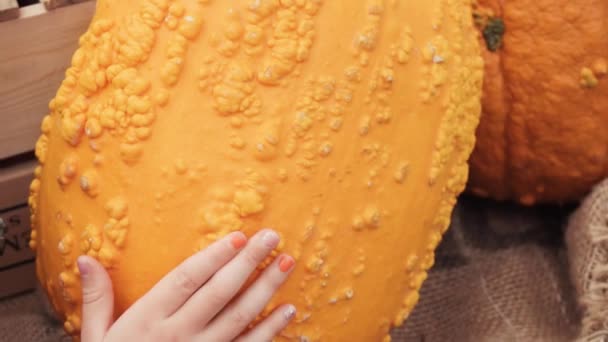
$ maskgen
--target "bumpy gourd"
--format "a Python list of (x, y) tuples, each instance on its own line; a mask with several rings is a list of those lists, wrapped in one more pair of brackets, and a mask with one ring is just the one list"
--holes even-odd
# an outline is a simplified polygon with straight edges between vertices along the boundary
[(478, 131), (476, 148), (471, 159), (470, 191), (501, 200), (511, 199), (526, 204), (576, 201), (589, 192), (593, 185), (608, 175), (608, 136), (605, 131), (608, 124), (608, 15), (608, 2), (604, 0), (555, 1), (551, 0), (479, 0), (475, 13), (484, 47), (485, 70), (482, 117)]
[(451, 210), (468, 177), (467, 160), (474, 145), (474, 130), (478, 124), (483, 68), (468, 0), (348, 1), (295, 0), (188, 1), (144, 0), (135, 1), (99, 0), (95, 15), (42, 124), (42, 134), (35, 147), (40, 163), (31, 186), (32, 246), (37, 252), (37, 275), (70, 334), (77, 335), (80, 327), (80, 289), (76, 258), (83, 253), (96, 257), (110, 272), (116, 292), (118, 315), (182, 260), (226, 233), (239, 229), (250, 235), (264, 227), (274, 227), (283, 237), (277, 251), (291, 252), (298, 261), (295, 272), (264, 312), (287, 300), (297, 305), (300, 312), (280, 340), (301, 341), (365, 341), (388, 340), (389, 327), (401, 324), (418, 300), (418, 291), (434, 261), (434, 251), (449, 223)]

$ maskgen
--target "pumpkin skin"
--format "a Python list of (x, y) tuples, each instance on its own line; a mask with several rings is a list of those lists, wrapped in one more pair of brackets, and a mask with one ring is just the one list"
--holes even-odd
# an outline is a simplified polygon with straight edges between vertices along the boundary
[[(608, 125), (608, 23), (608, 2), (601, 0), (566, 1), (558, 4), (550, 0), (479, 0), (475, 13), (480, 28), (485, 62), (484, 90), (482, 100), (483, 115), (477, 132), (477, 144), (470, 162), (471, 171), (469, 190), (474, 193), (500, 200), (514, 200), (527, 205), (538, 203), (555, 203), (576, 201), (589, 192), (592, 186), (608, 175), (608, 143), (604, 128)], [(490, 34), (496, 21), (503, 21), (504, 36)]]
[(31, 245), (37, 252), (37, 274), (68, 333), (77, 336), (80, 326), (80, 285), (75, 260), (82, 252), (97, 258), (109, 271), (114, 285), (118, 316), (183, 259), (237, 228), (250, 235), (264, 227), (275, 228), (283, 238), (278, 250), (293, 254), (297, 261), (296, 269), (264, 313), (287, 300), (298, 307), (298, 316), (279, 340), (305, 341), (373, 341), (387, 339), (390, 326), (401, 324), (418, 300), (418, 291), (434, 261), (434, 251), (449, 223), (456, 197), (464, 188), (468, 174), (467, 160), (474, 146), (474, 132), (479, 120), (483, 64), (472, 21), (470, 1), (324, 1), (317, 0), (271, 1), (229, 1), (99, 0), (95, 15), (42, 124), (42, 134), (35, 148), (40, 163), (32, 183), (30, 201), (33, 226)]

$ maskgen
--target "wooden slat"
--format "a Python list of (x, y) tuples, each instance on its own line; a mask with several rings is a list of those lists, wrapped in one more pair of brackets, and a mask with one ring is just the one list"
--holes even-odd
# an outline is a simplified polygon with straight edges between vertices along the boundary
[(17, 8), (19, 7), (18, 2), (17, 0), (0, 0), (0, 12), (3, 11), (12, 9)]
[(65, 71), (77, 46), (78, 39), (86, 30), (94, 12), (95, 2), (90, 1), (72, 5), (47, 12), (43, 4), (28, 6), (20, 9), (20, 18), (0, 23), (0, 130), (0, 159), (32, 150), (40, 133), (39, 127), (42, 118), (48, 111), (48, 103), (53, 97), (64, 76)]
[(7, 208), (13, 207), (27, 203), (29, 191), (29, 185), (33, 177), (33, 173), (34, 169), (37, 164), (34, 159), (29, 161), (20, 163), (7, 167), (0, 168), (0, 210)]
[(0, 218), (4, 226), (2, 235), (0, 238), (0, 276), (2, 276), (2, 270), (8, 268), (13, 268), (23, 262), (32, 259), (34, 256), (33, 252), (29, 247), (30, 234), (31, 230), (30, 223), (30, 214), (28, 206), (24, 206), (6, 211), (0, 212)]
[(41, 2), (44, 4), (47, 9), (52, 9), (73, 4), (88, 1), (92, 1), (90, 0), (42, 0)]
[(35, 265), (33, 261), (31, 262), (25, 263), (9, 269), (4, 270), (0, 272), (0, 299), (2, 298), (24, 293), (24, 292), (34, 290), (38, 284), (35, 271)]
[(27, 206), (27, 198), (29, 191), (29, 184), (33, 176), (33, 171), (36, 164), (33, 160), (20, 163), (0, 168), (0, 219), (3, 225), (0, 238), (0, 298), (33, 289), (36, 285), (35, 268), (33, 263), (34, 253), (28, 246), (30, 234), (29, 208)]
[(19, 5), (17, 1), (18, 0), (0, 0), (0, 21), (3, 21), (13, 19), (19, 16)]

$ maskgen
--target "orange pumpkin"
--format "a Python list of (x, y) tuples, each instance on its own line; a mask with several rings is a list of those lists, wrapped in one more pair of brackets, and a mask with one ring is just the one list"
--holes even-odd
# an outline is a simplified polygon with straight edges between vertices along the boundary
[(93, 19), (42, 124), (42, 134), (35, 147), (40, 164), (31, 186), (32, 246), (37, 252), (37, 275), (70, 334), (78, 334), (80, 326), (80, 284), (75, 260), (82, 252), (95, 257), (110, 271), (116, 293), (116, 305), (119, 315), (180, 261), (231, 231), (241, 230), (250, 235), (263, 227), (274, 227), (283, 237), (279, 249), (293, 254), (298, 262), (294, 273), (267, 309), (287, 300), (296, 304), (300, 313), (281, 339), (304, 341), (374, 341), (386, 338), (390, 327), (401, 323), (416, 304), (419, 290), (434, 259), (434, 250), (447, 226), (457, 196), (464, 188), (480, 110), (482, 63), (468, 0), (399, 1), (243, 0), (235, 1), (99, 0)]
[(585, 0), (556, 2), (552, 0), (478, 0), (475, 16), (481, 32), (485, 63), (484, 89), (482, 102), (483, 114), (477, 134), (477, 145), (470, 162), (471, 168), (470, 190), (477, 194), (503, 200), (512, 199), (528, 205), (545, 202), (564, 202), (578, 200), (597, 182), (608, 175), (608, 137), (604, 128), (608, 126), (608, 3), (604, 0)]

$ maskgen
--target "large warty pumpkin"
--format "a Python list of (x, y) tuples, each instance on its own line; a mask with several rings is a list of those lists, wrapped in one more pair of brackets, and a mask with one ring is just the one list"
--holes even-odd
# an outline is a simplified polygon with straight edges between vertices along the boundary
[(474, 133), (479, 120), (483, 65), (468, 0), (208, 0), (98, 0), (94, 18), (81, 41), (41, 127), (36, 153), (40, 163), (31, 186), (32, 246), (37, 252), (37, 275), (70, 335), (78, 335), (80, 326), (80, 286), (76, 258), (83, 253), (97, 258), (110, 272), (116, 294), (117, 316), (181, 261), (230, 231), (241, 230), (250, 235), (264, 227), (275, 228), (283, 238), (278, 250), (293, 254), (298, 263), (294, 272), (267, 309), (286, 301), (296, 304), (299, 314), (280, 340), (301, 341), (387, 341), (390, 327), (400, 325), (419, 299), (418, 291), (434, 261), (434, 251), (449, 223), (457, 195), (464, 189), (468, 174), (467, 161), (475, 143)]

